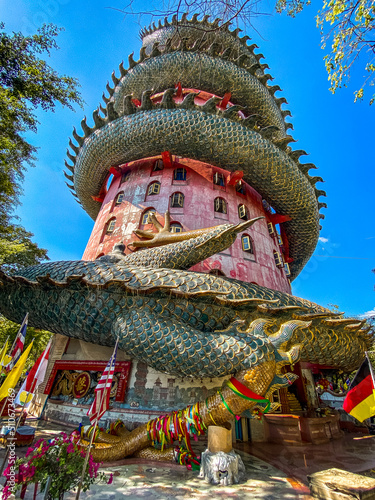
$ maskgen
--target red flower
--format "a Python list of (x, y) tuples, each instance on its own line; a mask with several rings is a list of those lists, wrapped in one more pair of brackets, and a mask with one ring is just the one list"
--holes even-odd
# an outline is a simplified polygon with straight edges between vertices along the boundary
[(113, 480), (113, 473), (111, 473), (108, 482), (107, 480), (107, 484), (112, 484)]
[(75, 451), (75, 447), (74, 447), (73, 443), (70, 443), (67, 448), (66, 450), (68, 454), (71, 453), (73, 453)]

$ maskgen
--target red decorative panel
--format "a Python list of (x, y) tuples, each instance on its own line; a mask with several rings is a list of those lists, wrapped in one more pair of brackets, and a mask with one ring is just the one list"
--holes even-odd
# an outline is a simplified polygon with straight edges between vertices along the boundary
[[(46, 385), (44, 393), (46, 394), (50, 394), (56, 375), (59, 370), (95, 371), (99, 372), (103, 372), (107, 364), (107, 361), (83, 361), (59, 360), (54, 363), (54, 365), (51, 374)], [(131, 361), (120, 361), (115, 363), (115, 373), (119, 373), (119, 380), (117, 392), (114, 401), (123, 402), (125, 397), (125, 392), (128, 382), (131, 365)]]

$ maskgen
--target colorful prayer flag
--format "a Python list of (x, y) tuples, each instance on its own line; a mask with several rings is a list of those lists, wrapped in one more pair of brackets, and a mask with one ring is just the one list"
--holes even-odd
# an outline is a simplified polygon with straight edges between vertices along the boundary
[(14, 367), (9, 373), (7, 377), (4, 382), (0, 388), (0, 400), (5, 398), (9, 396), (10, 390), (15, 387), (22, 373), (25, 364), (33, 344), (33, 340), (21, 356)]
[(110, 395), (115, 367), (116, 355), (117, 353), (118, 339), (117, 339), (114, 351), (95, 389), (95, 398), (87, 414), (89, 416), (91, 423), (93, 423), (101, 418), (107, 410), (109, 406)]
[(45, 376), (48, 363), (48, 359), (51, 345), (51, 338), (46, 348), (40, 356), (29, 372), (23, 383), (23, 384), (15, 399), (15, 404), (22, 406), (26, 409), (28, 407), (38, 386), (43, 382)]
[(375, 415), (375, 388), (370, 365), (368, 358), (367, 357), (356, 374), (352, 382), (348, 393), (343, 404), (343, 409), (351, 415), (361, 422)]

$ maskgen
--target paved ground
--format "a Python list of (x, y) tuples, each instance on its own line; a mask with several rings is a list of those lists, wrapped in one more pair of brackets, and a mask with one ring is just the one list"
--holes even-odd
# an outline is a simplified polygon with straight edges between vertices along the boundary
[(333, 440), (328, 443), (319, 445), (308, 444), (301, 446), (291, 446), (279, 445), (271, 443), (237, 443), (236, 448), (243, 450), (283, 470), (288, 476), (293, 478), (304, 484), (308, 485), (307, 475), (333, 467), (360, 474), (367, 472), (371, 473), (371, 470), (375, 470), (375, 435), (367, 435), (352, 433), (345, 433), (342, 439)]
[[(241, 499), (285, 500), (289, 499), (310, 500), (309, 490), (307, 486), (307, 474), (333, 467), (359, 473), (375, 469), (375, 436), (345, 435), (342, 440), (337, 440), (324, 445), (282, 446), (266, 443), (257, 444), (247, 443), (237, 443), (236, 448), (244, 461), (248, 478), (241, 484), (229, 487), (210, 486), (198, 477), (198, 472), (192, 472), (181, 466), (145, 461), (141, 459), (126, 459), (102, 469), (106, 474), (115, 473), (112, 485), (101, 484), (94, 485), (89, 492), (80, 494), (82, 499), (98, 499), (116, 500), (121, 498), (142, 499), (151, 498), (156, 500), (167, 499)], [(51, 423), (34, 421), (29, 424), (36, 427), (36, 439), (42, 437), (49, 438), (63, 430), (62, 426)], [(28, 448), (17, 448), (17, 456), (23, 456)], [(25, 500), (31, 500), (33, 497), (31, 489), (26, 493)], [(66, 494), (64, 498), (68, 500), (74, 500), (75, 494)], [(4, 456), (4, 447), (0, 451), (0, 461)], [(44, 496), (38, 493), (37, 500), (41, 500)]]

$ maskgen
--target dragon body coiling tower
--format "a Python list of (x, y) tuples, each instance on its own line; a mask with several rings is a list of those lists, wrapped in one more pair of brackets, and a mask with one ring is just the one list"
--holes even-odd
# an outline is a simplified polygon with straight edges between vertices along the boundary
[[(195, 270), (220, 274), (284, 291), (290, 291), (289, 280), (297, 276), (313, 252), (318, 239), (320, 210), (325, 204), (317, 200), (323, 193), (314, 186), (321, 177), (311, 177), (308, 172), (316, 166), (299, 163), (303, 151), (292, 151), (288, 144), (294, 140), (286, 132), (292, 126), (283, 119), (291, 113), (280, 108), (286, 99), (274, 96), (280, 89), (267, 83), (272, 78), (264, 72), (268, 65), (258, 63), (264, 56), (254, 53), (255, 45), (248, 46), (248, 37), (238, 38), (238, 30), (230, 31), (228, 26), (184, 17), (142, 32), (143, 44), (138, 62), (129, 55), (129, 70), (120, 67), (120, 79), (113, 73), (114, 87), (106, 86), (110, 96), (105, 98), (105, 120), (95, 111), (93, 128), (82, 122), (85, 139), (78, 161), (72, 156), (75, 165), (68, 167), (73, 175), (66, 176), (75, 183), (69, 186), (84, 208), (97, 221), (83, 258), (93, 259), (111, 251), (115, 243), (124, 242), (130, 250), (135, 229), (151, 228), (149, 214), (154, 211), (160, 220), (167, 208), (171, 214), (172, 230), (177, 232), (205, 227), (227, 221), (234, 223), (262, 214), (265, 218), (228, 251), (196, 266)], [(104, 124), (113, 120), (113, 126), (101, 131)], [(280, 224), (279, 235), (275, 229), (275, 224)], [(80, 144), (84, 139), (74, 135)]]
[[(268, 397), (296, 381), (297, 404), (310, 409), (317, 403), (312, 370), (328, 369), (350, 370), (358, 366), (372, 337), (365, 324), (290, 295), (290, 282), (299, 274), (317, 246), (324, 192), (315, 186), (323, 180), (308, 173), (315, 165), (298, 161), (305, 151), (291, 149), (290, 123), (284, 120), (291, 113), (284, 108), (279, 86), (269, 84), (271, 77), (248, 37), (238, 38), (239, 30), (230, 31), (228, 25), (184, 15), (142, 31), (143, 44), (137, 62), (130, 54), (128, 70), (120, 63), (120, 75), (112, 74), (113, 86), (107, 85), (108, 96), (103, 95), (105, 106), (93, 112), (93, 126), (82, 120), (83, 137), (74, 128), (66, 174), (69, 189), (96, 223), (81, 262), (43, 264), (27, 269), (18, 276), (1, 275), (0, 302), (3, 313), (15, 320), (22, 318), (19, 303), (30, 312), (30, 323), (71, 338), (62, 360), (79, 363), (83, 359), (106, 361), (111, 348), (117, 336), (123, 362), (133, 361), (128, 391), (114, 401), (114, 408), (125, 413), (127, 422), (143, 423), (151, 416), (199, 400), (207, 402), (200, 414), (206, 426), (212, 417), (218, 425), (249, 408), (227, 388), (216, 392), (226, 376), (233, 375), (255, 393)], [(124, 456), (149, 445), (149, 435), (143, 427), (110, 457)], [(277, 394), (284, 412), (291, 410), (290, 400)], [(285, 365), (293, 365), (301, 359), (293, 374), (286, 375)], [(48, 390), (59, 394), (51, 376)], [(57, 411), (50, 402), (46, 412)], [(68, 381), (74, 387), (75, 373)], [(78, 393), (75, 404), (84, 401)], [(119, 387), (126, 385), (120, 374)], [(70, 405), (69, 418), (75, 413)]]

